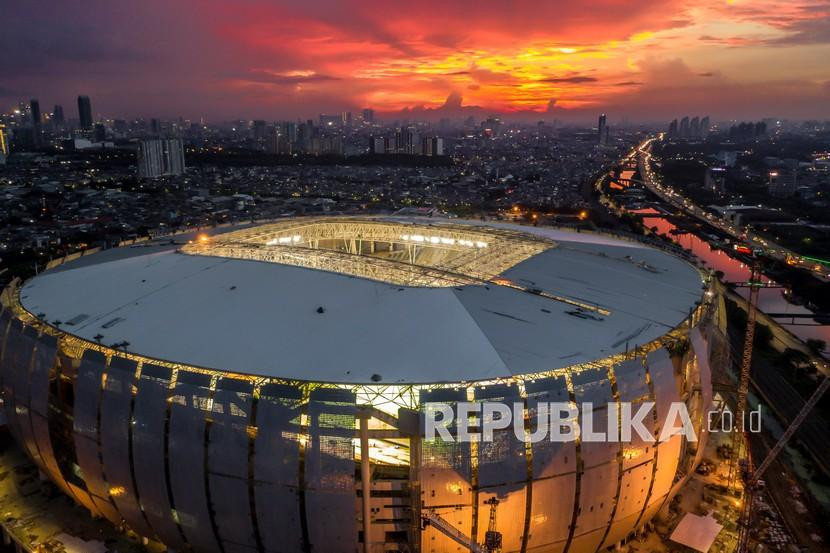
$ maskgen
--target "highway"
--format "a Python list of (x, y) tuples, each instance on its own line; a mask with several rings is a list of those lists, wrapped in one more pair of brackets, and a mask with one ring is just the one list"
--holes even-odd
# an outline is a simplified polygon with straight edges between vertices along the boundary
[(653, 144), (660, 137), (653, 137), (647, 139), (637, 146), (637, 162), (642, 181), (636, 181), (644, 186), (662, 200), (673, 207), (712, 226), (725, 233), (734, 240), (745, 245), (754, 250), (758, 249), (766, 256), (780, 261), (784, 263), (794, 264), (811, 271), (815, 275), (823, 280), (830, 278), (830, 268), (821, 265), (803, 258), (798, 254), (776, 243), (770, 241), (754, 233), (749, 229), (736, 226), (731, 223), (704, 210), (689, 199), (684, 197), (671, 187), (665, 186), (660, 182), (651, 166), (652, 157), (651, 150)]

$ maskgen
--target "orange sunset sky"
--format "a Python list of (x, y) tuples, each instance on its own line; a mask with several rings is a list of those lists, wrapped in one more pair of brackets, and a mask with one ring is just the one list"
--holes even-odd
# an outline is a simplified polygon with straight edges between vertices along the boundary
[(407, 2), (365, 1), (186, 0), (25, 2), (0, 0), (3, 27), (0, 38), (0, 100), (3, 108), (36, 96), (46, 108), (57, 102), (71, 107), (78, 93), (92, 96), (94, 113), (109, 117), (267, 118), (302, 117), (367, 107), (395, 116), (404, 111), (430, 116), (452, 116), (472, 112), (527, 118), (593, 119), (598, 111), (635, 120), (655, 120), (689, 113), (710, 114), (716, 118), (765, 117), (828, 118), (830, 109), (830, 2), (813, 0), (676, 0), (535, 2), (424, 0)]

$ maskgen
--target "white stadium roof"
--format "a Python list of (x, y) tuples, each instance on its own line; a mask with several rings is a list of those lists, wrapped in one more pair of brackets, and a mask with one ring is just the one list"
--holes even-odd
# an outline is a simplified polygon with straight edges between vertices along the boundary
[[(596, 235), (492, 223), (492, 227), (542, 235), (557, 242), (555, 246), (514, 265), (500, 275), (526, 288), (600, 306), (611, 312), (607, 316), (586, 316), (571, 305), (534, 293), (497, 285), (465, 285), (454, 287), (411, 287), (309, 268), (251, 260), (182, 254), (173, 245), (124, 248), (87, 256), (31, 279), (21, 290), (21, 302), (28, 311), (78, 337), (108, 345), (127, 342), (126, 350), (148, 357), (219, 370), (290, 379), (350, 383), (370, 383), (376, 374), (382, 383), (425, 383), (481, 380), (553, 369), (602, 358), (654, 340), (682, 322), (702, 295), (700, 273), (685, 261), (657, 250)], [(453, 225), (482, 223), (452, 221)]]

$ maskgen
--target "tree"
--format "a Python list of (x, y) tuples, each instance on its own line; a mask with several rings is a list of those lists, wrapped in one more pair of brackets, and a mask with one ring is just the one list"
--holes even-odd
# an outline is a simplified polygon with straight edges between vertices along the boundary
[(805, 353), (803, 351), (792, 348), (787, 348), (778, 356), (777, 363), (780, 367), (788, 368), (799, 367), (810, 364), (810, 357)]
[(773, 333), (767, 325), (756, 323), (754, 339), (754, 343), (755, 347), (766, 349), (770, 348), (773, 337)]
[(814, 354), (820, 355), (826, 348), (826, 343), (824, 340), (811, 338), (811, 339), (806, 340), (805, 344)]

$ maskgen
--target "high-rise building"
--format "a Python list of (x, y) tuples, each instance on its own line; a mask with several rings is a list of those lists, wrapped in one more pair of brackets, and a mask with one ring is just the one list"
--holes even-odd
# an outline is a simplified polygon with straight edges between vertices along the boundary
[(384, 137), (370, 136), (370, 153), (375, 154), (384, 154), (386, 146)]
[(700, 138), (700, 122), (698, 116), (694, 116), (690, 121), (689, 134), (689, 138), (696, 139)]
[(138, 166), (139, 176), (145, 178), (154, 178), (162, 176), (171, 176), (183, 174), (185, 168), (183, 142), (179, 139), (149, 139), (140, 141), (138, 155)]
[(367, 108), (362, 110), (362, 118), (365, 123), (373, 123), (375, 118), (375, 114), (373, 109), (369, 108)]
[(53, 125), (57, 128), (62, 128), (65, 124), (65, 120), (64, 111), (62, 105), (55, 105), (54, 108), (52, 118)]
[(722, 193), (724, 190), (726, 175), (726, 169), (723, 167), (708, 167), (705, 172), (704, 179), (704, 189), (713, 192)]
[(341, 115), (341, 123), (343, 127), (343, 128), (350, 129), (352, 126), (352, 114), (349, 110), (348, 112), (343, 112)]
[(668, 130), (668, 136), (669, 138), (673, 138), (677, 137), (678, 131), (678, 121), (675, 117), (675, 119), (673, 119), (669, 125)]
[(439, 137), (425, 137), (422, 142), (422, 154), (428, 156), (444, 156), (444, 149), (443, 138)]
[(680, 120), (679, 131), (679, 137), (683, 139), (689, 138), (689, 116), (685, 116)]
[(156, 136), (161, 135), (161, 123), (159, 119), (155, 118), (151, 118), (150, 123), (150, 133)]
[(289, 121), (286, 121), (279, 124), (279, 134), (286, 139), (289, 143), (294, 144), (297, 140), (297, 123)]
[(266, 122), (263, 120), (254, 120), (252, 123), (252, 132), (254, 140), (259, 141), (265, 138), (266, 128)]
[(599, 117), (598, 122), (598, 131), (597, 140), (600, 145), (604, 145), (607, 141), (606, 122), (606, 114), (602, 113)]
[(411, 155), (420, 155), (422, 152), (421, 144), (418, 133), (413, 128), (401, 129), (400, 134), (396, 134), (398, 152)]
[(35, 146), (39, 146), (42, 141), (42, 114), (40, 108), (39, 101), (36, 99), (30, 99), (30, 106), (32, 122), (33, 136), (33, 142)]
[(307, 120), (306, 123), (302, 123), (298, 126), (297, 133), (297, 151), (304, 153), (309, 153), (312, 149), (312, 143), (314, 136), (316, 133), (314, 125), (312, 120)]
[(94, 136), (95, 142), (101, 143), (106, 141), (106, 128), (104, 124), (100, 123), (96, 123), (94, 126)]
[(786, 198), (795, 195), (797, 188), (798, 160), (789, 159), (782, 162), (780, 167), (770, 171), (769, 175), (768, 192), (771, 196), (779, 198)]
[(90, 98), (87, 96), (78, 96), (77, 100), (79, 116), (80, 128), (87, 131), (92, 129), (92, 122), (93, 122)]
[(280, 127), (269, 127), (266, 140), (266, 150), (270, 153), (281, 155), (291, 155), (293, 151), (293, 145), (294, 141), (290, 140), (289, 135), (284, 132)]

